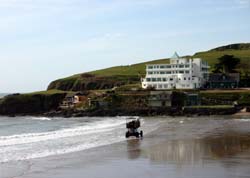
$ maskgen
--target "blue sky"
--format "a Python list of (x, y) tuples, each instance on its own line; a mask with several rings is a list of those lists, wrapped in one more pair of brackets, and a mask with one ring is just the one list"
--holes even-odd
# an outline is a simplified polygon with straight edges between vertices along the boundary
[(126, 65), (154, 59), (169, 57), (176, 51), (181, 55), (191, 54), (200, 51), (231, 43), (250, 42), (250, 0), (134, 0), (0, 0), (0, 92), (27, 92), (41, 90), (45, 90), (49, 82), (55, 79), (75, 74), (117, 65)]

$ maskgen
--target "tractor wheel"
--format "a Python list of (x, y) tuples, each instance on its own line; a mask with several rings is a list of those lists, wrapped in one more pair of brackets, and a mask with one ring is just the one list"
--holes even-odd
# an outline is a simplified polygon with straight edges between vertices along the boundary
[(140, 134), (140, 136), (143, 137), (143, 131), (141, 129)]
[(130, 135), (129, 132), (126, 132), (125, 136), (127, 139)]

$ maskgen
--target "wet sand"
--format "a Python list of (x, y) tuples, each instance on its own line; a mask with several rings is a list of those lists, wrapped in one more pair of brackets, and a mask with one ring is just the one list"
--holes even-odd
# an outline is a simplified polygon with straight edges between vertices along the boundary
[(1, 164), (0, 167), (0, 178), (7, 178), (16, 177), (25, 178), (107, 178), (125, 178), (129, 177), (138, 178), (167, 178), (234, 178), (238, 177), (243, 178), (250, 177), (250, 118), (243, 119), (225, 118), (175, 118), (172, 122), (166, 121), (163, 118), (155, 120), (161, 125), (158, 129), (153, 131), (146, 135), (143, 140), (133, 139), (109, 145), (74, 153), (32, 160)]

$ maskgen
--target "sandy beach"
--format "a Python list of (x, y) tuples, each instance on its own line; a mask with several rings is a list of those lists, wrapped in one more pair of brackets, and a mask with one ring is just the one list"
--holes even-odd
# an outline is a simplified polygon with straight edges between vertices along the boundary
[(57, 178), (123, 178), (131, 177), (136, 178), (150, 178), (154, 177), (161, 178), (169, 177), (174, 178), (194, 178), (223, 178), (250, 177), (250, 122), (249, 118), (242, 118), (238, 119), (230, 118), (203, 118), (173, 118), (169, 119), (161, 118), (154, 119), (150, 118), (145, 119), (145, 123), (155, 121), (160, 125), (157, 129), (150, 132), (145, 135), (144, 139), (131, 139), (112, 144), (72, 153), (22, 161), (16, 161), (0, 164), (0, 178), (46, 178), (50, 177)]

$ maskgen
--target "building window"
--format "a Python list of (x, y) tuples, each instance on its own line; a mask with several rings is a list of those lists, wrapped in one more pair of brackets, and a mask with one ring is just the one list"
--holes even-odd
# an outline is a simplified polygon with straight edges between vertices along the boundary
[(152, 78), (152, 82), (156, 82), (156, 78)]
[(185, 71), (186, 74), (189, 74), (191, 72), (189, 71)]
[(148, 83), (149, 82), (151, 81), (151, 78), (148, 78), (146, 79)]
[(170, 81), (173, 81), (173, 78), (170, 78)]
[(165, 78), (163, 78), (163, 82), (166, 82), (168, 80)]
[(186, 77), (184, 77), (184, 80), (186, 80)]
[(153, 69), (153, 66), (148, 66), (148, 69)]
[(161, 78), (157, 78), (157, 81), (161, 81)]

